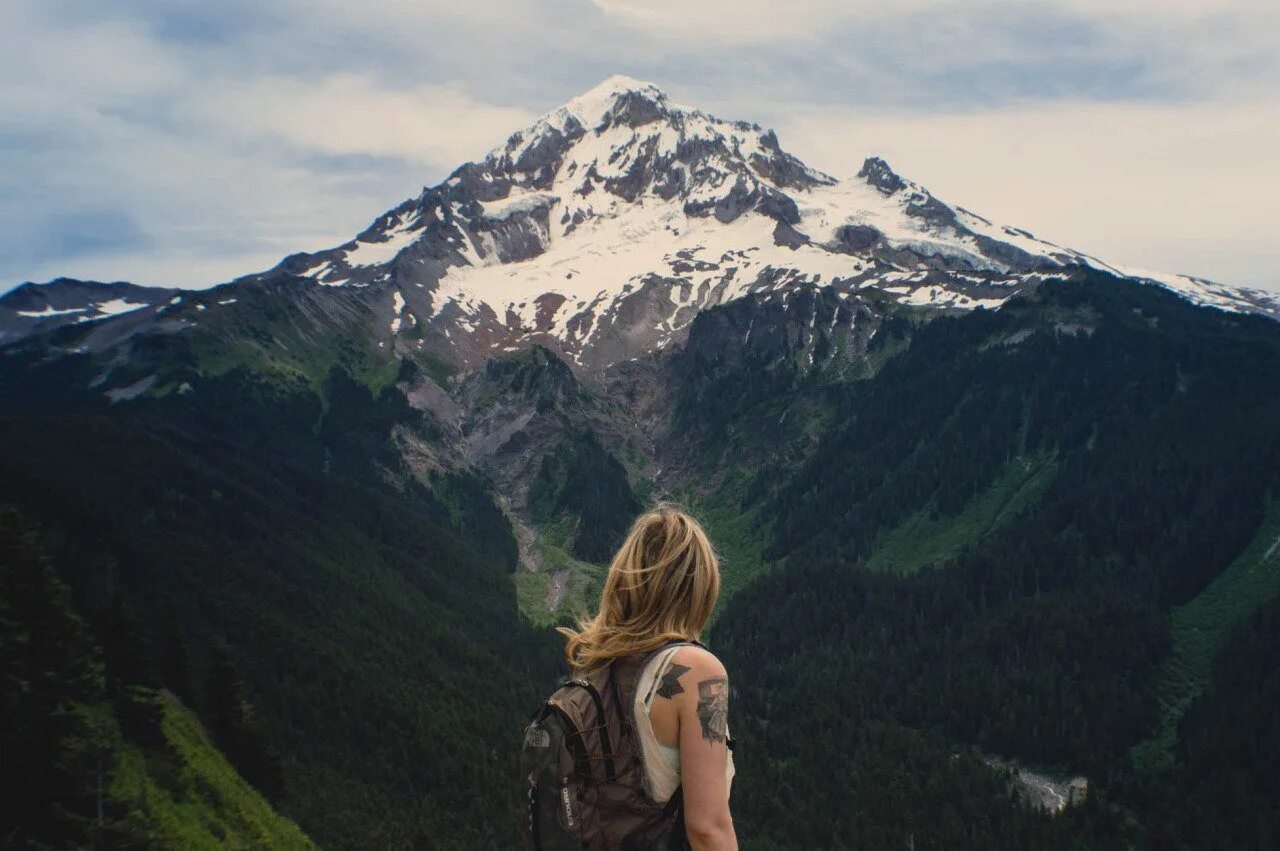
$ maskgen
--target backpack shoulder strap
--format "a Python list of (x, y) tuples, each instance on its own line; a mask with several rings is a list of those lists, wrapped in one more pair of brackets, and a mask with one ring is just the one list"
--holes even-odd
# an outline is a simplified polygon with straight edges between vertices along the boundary
[(652, 660), (660, 654), (679, 647), (692, 646), (707, 649), (701, 642), (694, 640), (679, 640), (669, 642), (643, 656), (639, 661), (631, 675), (630, 690), (633, 700), (638, 690), (640, 678)]
[[(563, 685), (562, 689), (581, 689), (589, 698), (594, 710), (593, 718), (595, 722), (589, 729), (596, 734), (588, 739), (597, 743), (601, 749), (603, 780), (612, 779), (616, 774), (613, 743), (610, 735), (608, 718), (603, 697), (591, 677), (585, 676), (570, 680)], [(583, 734), (589, 731), (583, 730)]]
[(608, 667), (608, 683), (602, 683), (602, 687), (607, 687), (622, 725), (623, 735), (630, 736), (638, 722), (635, 716), (635, 703), (638, 695), (641, 678), (648, 666), (659, 654), (680, 646), (704, 646), (699, 642), (687, 640), (669, 642), (647, 653), (616, 659)]
[(683, 801), (683, 787), (678, 785), (663, 809), (662, 818), (673, 820), (668, 847), (663, 851), (689, 851), (690, 847), (686, 834)]

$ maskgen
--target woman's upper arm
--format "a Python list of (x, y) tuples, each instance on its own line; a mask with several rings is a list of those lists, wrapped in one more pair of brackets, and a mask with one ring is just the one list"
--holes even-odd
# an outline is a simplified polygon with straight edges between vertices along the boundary
[(693, 647), (680, 649), (673, 661), (690, 669), (678, 677), (683, 689), (676, 699), (680, 726), (679, 741), (681, 776), (686, 825), (691, 834), (701, 831), (726, 832), (732, 837), (732, 825), (728, 802), (727, 760), (729, 681), (723, 665), (708, 651)]

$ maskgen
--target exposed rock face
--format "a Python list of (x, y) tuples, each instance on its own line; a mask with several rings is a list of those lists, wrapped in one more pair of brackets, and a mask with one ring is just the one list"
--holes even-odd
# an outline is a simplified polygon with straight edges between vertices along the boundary
[[(547, 348), (535, 347), (489, 360), (484, 367), (468, 376), (448, 398), (447, 409), (453, 413), (451, 421), (463, 462), (481, 471), (501, 497), (502, 508), (513, 522), (520, 545), (520, 557), (525, 569), (539, 569), (539, 558), (529, 501), (531, 485), (535, 483), (547, 459), (562, 453), (566, 448), (589, 440), (601, 456), (612, 458), (611, 450), (642, 438), (628, 423), (630, 418), (618, 415), (618, 407), (582, 383), (568, 365)], [(416, 392), (425, 403), (437, 392), (421, 386)]]
[(869, 225), (852, 224), (842, 226), (836, 230), (836, 245), (854, 254), (867, 251), (880, 242), (883, 236), (877, 229)]
[(907, 184), (895, 173), (891, 169), (885, 161), (879, 157), (868, 157), (856, 176), (865, 180), (887, 196), (892, 195), (906, 188)]
[(879, 326), (882, 317), (876, 309), (859, 297), (815, 287), (778, 293), (760, 293), (732, 302), (720, 310), (703, 314), (696, 318), (685, 346), (676, 356), (677, 360), (694, 360), (711, 369), (734, 368), (750, 360), (766, 364), (800, 355), (799, 368), (815, 367), (837, 358), (851, 359), (865, 354), (867, 342)]

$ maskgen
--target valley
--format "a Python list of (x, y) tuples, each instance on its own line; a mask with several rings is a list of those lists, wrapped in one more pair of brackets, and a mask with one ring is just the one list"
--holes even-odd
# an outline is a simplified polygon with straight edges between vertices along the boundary
[[(80, 789), (63, 801), (83, 824), (126, 826), (137, 788), (166, 787), (157, 821), (200, 830), (333, 847), (513, 847), (516, 843), (516, 741), (523, 718), (565, 671), (555, 627), (593, 606), (612, 553), (637, 511), (659, 499), (678, 500), (703, 520), (723, 561), (723, 597), (706, 639), (732, 672), (734, 729), (743, 736), (733, 805), (745, 848), (1201, 847), (1216, 825), (1246, 847), (1280, 829), (1271, 767), (1280, 756), (1271, 650), (1279, 634), (1280, 304), (1270, 295), (1182, 276), (1136, 274), (942, 201), (871, 156), (857, 175), (840, 181), (788, 155), (772, 131), (676, 105), (652, 85), (613, 77), (377, 219), (353, 240), (205, 290), (138, 292), (126, 285), (63, 280), (22, 286), (0, 298), (0, 501), (29, 526), (90, 632), (62, 649), (110, 644), (112, 612), (128, 614), (144, 665), (109, 675), (160, 709), (151, 766), (198, 765), (156, 781), (121, 740), (118, 795), (103, 810)], [(240, 725), (224, 726), (215, 671), (239, 683)], [(221, 790), (187, 802), (191, 785)], [(1062, 789), (1087, 776), (1087, 796)], [(1036, 768), (1011, 777), (1005, 762)]]

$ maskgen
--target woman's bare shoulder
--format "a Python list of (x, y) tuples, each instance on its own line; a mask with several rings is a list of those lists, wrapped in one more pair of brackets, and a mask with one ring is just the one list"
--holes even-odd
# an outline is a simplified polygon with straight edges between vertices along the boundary
[(673, 666), (677, 664), (694, 673), (698, 678), (713, 677), (727, 677), (727, 672), (723, 664), (711, 651), (699, 646), (690, 645), (678, 648), (672, 658)]

